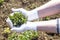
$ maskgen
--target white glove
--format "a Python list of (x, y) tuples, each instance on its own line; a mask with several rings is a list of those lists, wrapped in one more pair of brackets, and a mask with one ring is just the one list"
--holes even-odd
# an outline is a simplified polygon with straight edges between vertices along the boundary
[(31, 22), (27, 22), (27, 23), (22, 25), (19, 27), (14, 27), (10, 30), (18, 32), (23, 32), (27, 30), (32, 30), (37, 31), (37, 27), (36, 23)]
[(28, 17), (28, 21), (32, 21), (39, 18), (38, 15), (37, 11), (33, 11), (32, 9), (32, 11), (28, 11), (22, 8), (14, 9), (13, 7), (11, 10), (14, 12), (22, 12), (22, 14)]
[(26, 30), (35, 30), (36, 32), (37, 28), (37, 24), (39, 23), (32, 22), (28, 22), (24, 24), (23, 24), (19, 27), (17, 27), (13, 26), (13, 24), (9, 18), (7, 18), (6, 22), (9, 24), (12, 31), (22, 32)]
[(19, 27), (17, 27), (13, 26), (13, 24), (9, 18), (5, 21), (10, 25), (10, 27), (12, 31), (21, 32), (28, 30), (33, 30), (37, 31), (37, 27), (39, 23), (32, 22), (28, 22), (24, 24), (23, 24)]

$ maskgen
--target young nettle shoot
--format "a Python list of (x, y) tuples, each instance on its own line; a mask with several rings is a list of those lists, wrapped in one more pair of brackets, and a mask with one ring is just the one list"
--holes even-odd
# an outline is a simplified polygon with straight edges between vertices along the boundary
[(38, 38), (38, 32), (37, 31), (29, 30), (30, 31), (26, 31), (22, 33), (12, 32), (14, 33), (12, 33), (8, 36), (8, 40), (30, 40)]
[(22, 24), (26, 23), (27, 19), (27, 17), (26, 17), (21, 13), (23, 12), (15, 12), (14, 14), (9, 16), (10, 20), (12, 21), (13, 25), (17, 27), (18, 26), (22, 25)]

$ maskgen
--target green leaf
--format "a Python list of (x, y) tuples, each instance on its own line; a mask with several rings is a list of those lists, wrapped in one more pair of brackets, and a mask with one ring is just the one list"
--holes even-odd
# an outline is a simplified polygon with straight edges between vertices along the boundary
[(25, 23), (26, 23), (27, 19), (21, 12), (15, 12), (14, 15), (11, 16), (11, 14), (9, 17), (12, 22), (15, 27), (16, 25), (16, 27), (21, 25)]

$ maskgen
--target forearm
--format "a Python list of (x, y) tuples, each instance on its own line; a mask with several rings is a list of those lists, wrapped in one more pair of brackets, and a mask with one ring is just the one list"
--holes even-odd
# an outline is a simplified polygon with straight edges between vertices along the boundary
[(39, 24), (37, 27), (38, 32), (39, 31), (43, 31), (53, 33), (60, 33), (60, 18), (58, 19), (52, 20), (39, 22), (38, 24)]
[(40, 31), (48, 32), (53, 33), (57, 33), (57, 18), (56, 20), (44, 21), (40, 22), (40, 24), (41, 25), (37, 26), (37, 30)]
[(60, 0), (53, 0), (49, 2), (44, 5), (42, 5), (42, 6), (37, 8), (30, 11), (28, 11), (22, 8), (14, 9), (11, 10), (14, 12), (22, 12), (22, 14), (28, 17), (27, 20), (29, 21), (33, 21), (40, 18), (52, 15), (57, 13), (60, 12)]
[(60, 12), (60, 1), (56, 0), (57, 1), (53, 0), (55, 1), (51, 1), (47, 3), (44, 5), (42, 5), (42, 6), (32, 10), (33, 12), (34, 10), (37, 14), (38, 12), (38, 14), (40, 18), (43, 17), (52, 15), (57, 13)]
[[(27, 24), (29, 28), (26, 29), (34, 30), (47, 32), (54, 33), (58, 33), (57, 30), (58, 25), (57, 27), (58, 23), (58, 19), (56, 19), (54, 20), (45, 21), (35, 22), (31, 22), (27, 23)], [(60, 22), (60, 19), (59, 20)], [(60, 29), (60, 28), (59, 27), (59, 29)]]

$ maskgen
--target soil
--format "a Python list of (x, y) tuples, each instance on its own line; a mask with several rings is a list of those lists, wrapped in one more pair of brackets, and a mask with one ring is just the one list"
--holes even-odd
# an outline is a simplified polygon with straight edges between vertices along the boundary
[[(12, 13), (11, 8), (23, 8), (27, 10), (31, 10), (44, 4), (48, 2), (49, 1), (51, 0), (4, 0), (4, 2), (1, 6), (0, 4), (0, 40), (8, 40), (7, 37), (5, 37), (9, 35), (7, 34), (3, 34), (4, 28), (9, 27), (9, 26), (6, 22), (6, 20), (10, 13)], [(50, 33), (48, 33), (39, 31), (38, 30), (39, 34), (38, 40), (60, 40), (60, 34)], [(56, 14), (56, 15), (49, 16), (48, 20), (49, 19), (55, 19), (60, 17), (60, 14)], [(42, 18), (39, 20), (47, 20), (47, 18)], [(6, 35), (6, 36), (5, 36), (5, 35)]]

